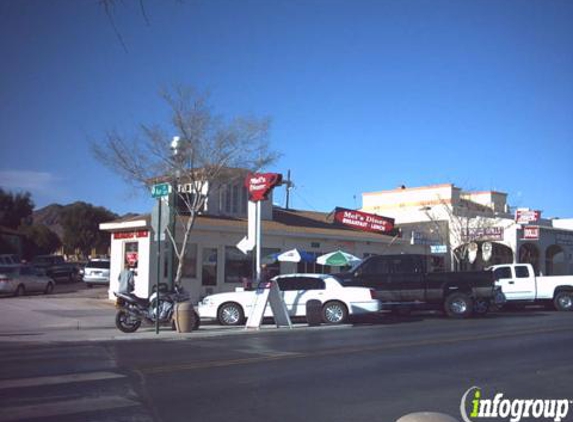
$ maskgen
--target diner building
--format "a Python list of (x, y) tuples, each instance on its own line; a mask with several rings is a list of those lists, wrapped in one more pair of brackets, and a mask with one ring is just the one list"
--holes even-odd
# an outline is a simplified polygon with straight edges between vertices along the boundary
[[(210, 191), (205, 207), (197, 218), (185, 256), (182, 283), (195, 303), (208, 294), (235, 290), (251, 282), (255, 273), (253, 253), (244, 254), (236, 246), (248, 233), (248, 198), (246, 189), (241, 182), (231, 185)], [(335, 213), (320, 212), (286, 209), (272, 204), (272, 193), (269, 200), (262, 202), (262, 237), (261, 246), (263, 261), (268, 263), (266, 270), (272, 274), (300, 272), (322, 273), (337, 272), (344, 268), (322, 266), (312, 262), (275, 262), (268, 258), (274, 254), (296, 248), (315, 257), (341, 249), (362, 259), (374, 254), (424, 253), (423, 245), (411, 244), (410, 239), (402, 239), (397, 231), (384, 234), (373, 231), (362, 231), (336, 222)], [(111, 277), (109, 296), (113, 300), (113, 292), (117, 290), (119, 273), (130, 261), (136, 265), (136, 295), (147, 298), (156, 280), (168, 283), (172, 278), (176, 261), (173, 257), (168, 239), (163, 238), (159, 243), (154, 233), (153, 213), (118, 220), (100, 225), (101, 229), (111, 233)], [(179, 240), (183, 237), (180, 229), (175, 237)], [(163, 203), (163, 212), (165, 216), (167, 203)], [(160, 243), (161, 253), (157, 254)]]

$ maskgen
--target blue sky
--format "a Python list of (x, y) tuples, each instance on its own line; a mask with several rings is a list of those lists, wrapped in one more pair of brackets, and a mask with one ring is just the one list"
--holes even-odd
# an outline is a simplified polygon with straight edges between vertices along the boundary
[[(249, 114), (272, 117), (271, 143), (283, 156), (270, 170), (285, 173), (290, 168), (295, 185), (292, 207), (329, 212), (336, 206), (361, 207), (361, 192), (452, 182), (465, 189), (507, 191), (511, 205), (541, 209), (544, 216), (573, 217), (573, 2), (566, 0), (313, 0), (143, 1), (150, 24), (143, 18), (137, 1), (117, 2), (113, 17), (128, 49), (124, 50), (98, 0), (0, 0), (0, 186), (11, 191), (29, 190), (38, 208), (54, 202), (65, 204), (80, 199), (118, 212), (148, 212), (153, 202), (143, 194), (137, 195), (114, 174), (94, 161), (89, 151), (89, 139), (102, 139), (107, 130), (134, 131), (139, 123), (165, 122), (169, 113), (157, 92), (175, 82), (209, 90), (215, 110), (228, 116)], [(284, 189), (275, 192), (275, 202), (284, 203)]]

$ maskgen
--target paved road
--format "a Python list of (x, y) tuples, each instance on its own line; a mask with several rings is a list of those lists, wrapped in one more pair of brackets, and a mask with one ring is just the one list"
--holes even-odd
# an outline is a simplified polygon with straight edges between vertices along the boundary
[[(430, 313), (401, 319), (387, 317), (342, 327), (301, 328), (288, 331), (268, 329), (261, 332), (227, 331), (214, 336), (163, 337), (159, 340), (149, 340), (65, 343), (33, 343), (3, 342), (0, 346), (0, 400), (3, 409), (0, 420), (87, 421), (290, 421), (394, 421), (403, 414), (421, 410), (446, 412), (459, 418), (460, 400), (465, 391), (472, 386), (482, 387), (484, 399), (499, 391), (512, 398), (573, 398), (572, 313), (529, 310), (464, 321), (453, 321)], [(565, 420), (573, 421), (573, 408)]]

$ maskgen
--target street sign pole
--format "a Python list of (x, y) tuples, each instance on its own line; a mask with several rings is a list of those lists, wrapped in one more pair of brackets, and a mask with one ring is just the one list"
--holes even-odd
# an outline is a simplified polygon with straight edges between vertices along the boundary
[(157, 242), (158, 240), (157, 249), (157, 275), (155, 285), (156, 298), (155, 321), (155, 330), (156, 334), (159, 334), (159, 288), (158, 288), (161, 271), (161, 221), (162, 203), (162, 199), (160, 196), (158, 199), (158, 233)]
[(162, 198), (167, 196), (170, 194), (171, 186), (169, 183), (160, 183), (152, 186), (152, 197), (158, 199), (158, 220), (156, 237), (157, 235), (157, 275), (155, 283), (156, 304), (155, 305), (155, 331), (157, 335), (159, 332), (159, 282), (161, 274), (161, 224), (162, 202)]

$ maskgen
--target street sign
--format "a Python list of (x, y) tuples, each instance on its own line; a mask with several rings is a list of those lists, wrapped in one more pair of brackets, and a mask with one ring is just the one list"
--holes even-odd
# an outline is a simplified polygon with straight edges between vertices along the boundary
[(163, 197), (168, 196), (171, 190), (171, 187), (169, 183), (159, 183), (161, 184), (156, 184), (152, 186), (152, 197), (155, 198), (159, 198)]

